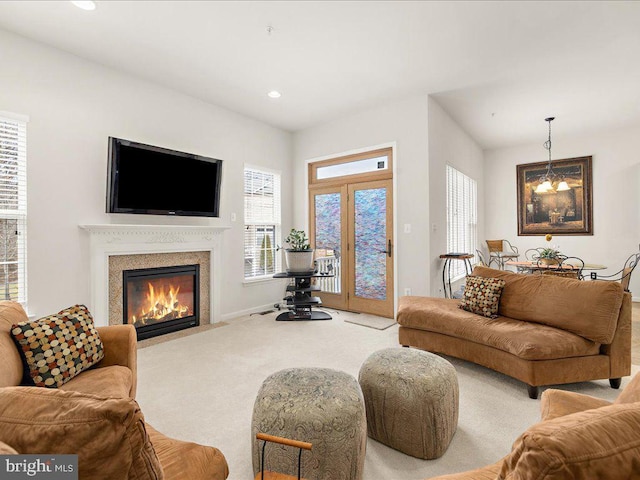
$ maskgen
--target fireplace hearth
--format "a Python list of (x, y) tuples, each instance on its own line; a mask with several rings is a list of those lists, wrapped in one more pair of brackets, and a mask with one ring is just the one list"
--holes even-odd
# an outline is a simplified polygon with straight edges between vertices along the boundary
[(138, 340), (141, 340), (192, 327), (198, 326), (200, 322), (199, 311), (199, 264), (167, 267), (157, 267), (123, 271), (123, 324), (133, 324), (136, 328)]

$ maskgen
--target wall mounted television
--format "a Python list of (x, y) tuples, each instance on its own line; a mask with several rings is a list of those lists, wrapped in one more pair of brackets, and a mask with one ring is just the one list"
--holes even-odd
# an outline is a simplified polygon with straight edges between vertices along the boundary
[(210, 158), (117, 138), (109, 137), (107, 196), (107, 213), (123, 213), (161, 215), (219, 217), (222, 160)]

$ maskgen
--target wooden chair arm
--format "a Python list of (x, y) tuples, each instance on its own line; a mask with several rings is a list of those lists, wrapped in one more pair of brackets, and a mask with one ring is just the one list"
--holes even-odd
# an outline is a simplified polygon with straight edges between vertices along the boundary
[(307, 442), (299, 441), (281, 437), (271, 435), (262, 433), (257, 433), (256, 436), (257, 439), (269, 442), (276, 443), (297, 448), (307, 450), (312, 450), (312, 444)]

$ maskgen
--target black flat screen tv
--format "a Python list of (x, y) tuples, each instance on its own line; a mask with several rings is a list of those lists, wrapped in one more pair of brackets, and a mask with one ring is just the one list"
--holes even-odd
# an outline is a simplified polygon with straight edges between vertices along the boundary
[(176, 151), (117, 138), (109, 137), (109, 151), (107, 197), (107, 213), (124, 213), (162, 215), (219, 217), (219, 210), (222, 160)]

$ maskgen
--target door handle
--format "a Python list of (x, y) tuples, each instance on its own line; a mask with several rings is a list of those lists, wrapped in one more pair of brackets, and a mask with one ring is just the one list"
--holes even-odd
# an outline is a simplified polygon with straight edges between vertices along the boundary
[(392, 244), (390, 239), (389, 238), (387, 249), (385, 250), (380, 251), (380, 253), (386, 253), (390, 259), (392, 255)]

